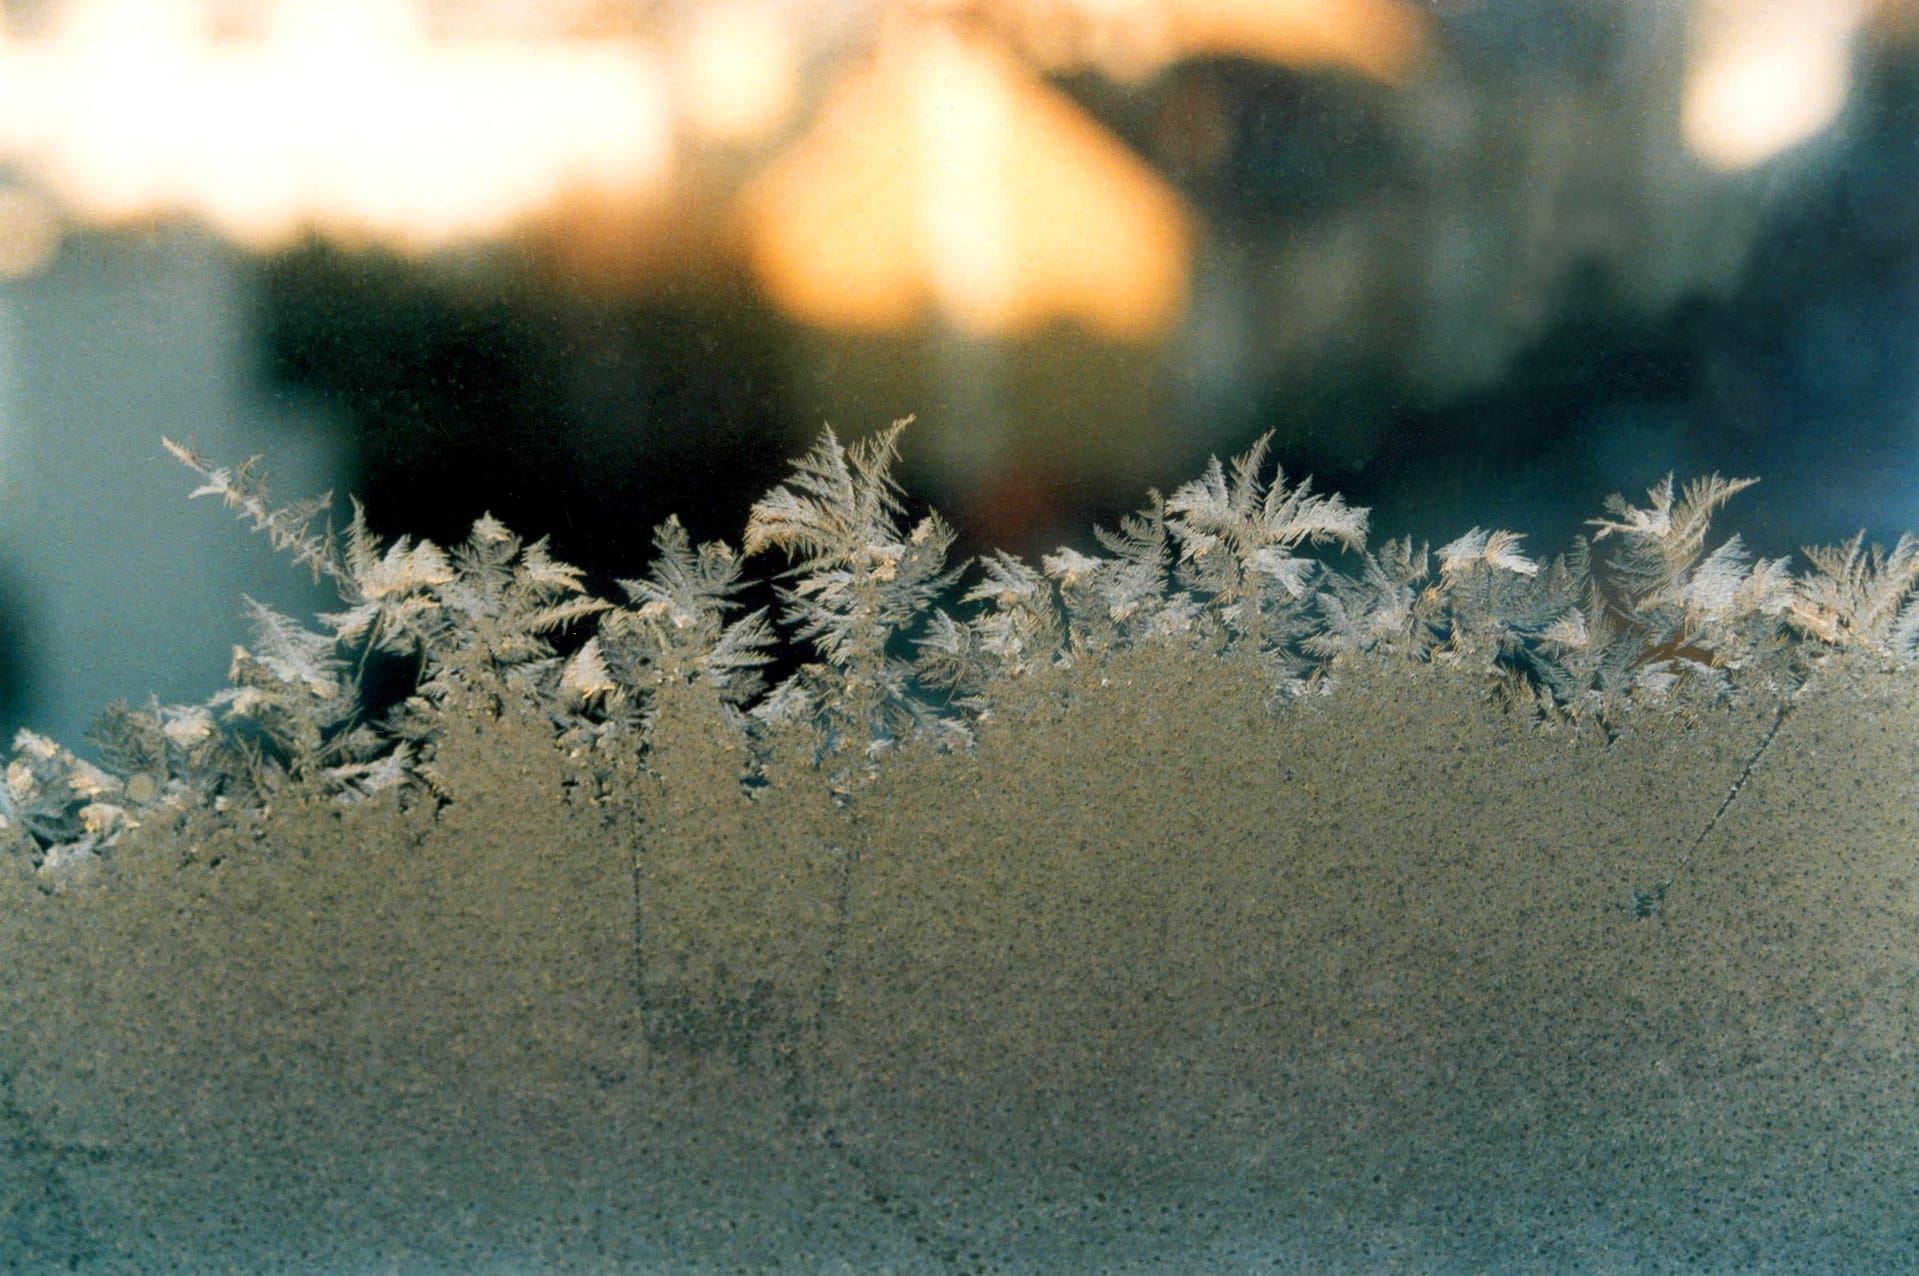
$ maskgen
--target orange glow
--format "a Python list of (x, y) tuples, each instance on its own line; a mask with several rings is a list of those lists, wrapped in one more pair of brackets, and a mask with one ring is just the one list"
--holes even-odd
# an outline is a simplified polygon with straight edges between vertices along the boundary
[(784, 309), (819, 326), (873, 330), (904, 327), (932, 312), (969, 333), (1019, 334), (1067, 318), (1118, 339), (1145, 340), (1161, 332), (1182, 313), (1192, 226), (1180, 201), (1148, 168), (1072, 104), (998, 52), (933, 25), (904, 27), (885, 41), (872, 67), (848, 74), (824, 107), (815, 130), (748, 188), (742, 203), (752, 260), (766, 290)]
[(242, 242), (269, 246), (310, 226), (422, 248), (495, 233), (574, 188), (649, 191), (664, 179), (671, 147), (663, 79), (654, 59), (632, 44), (562, 40), (429, 43), (412, 8), (373, 0), (280, 0), (266, 9), (263, 36), (216, 43), (201, 28), (201, 7), (179, 0), (76, 0), (62, 8), (63, 25), (51, 39), (0, 43), (0, 152), (18, 158), (78, 215), (111, 222), (168, 211), (195, 212)]
[[(1113, 75), (1143, 74), (1182, 57), (1229, 53), (1295, 64), (1332, 64), (1390, 81), (1404, 76), (1428, 45), (1424, 18), (1409, 0), (683, 0), (637, 10), (593, 0), (493, 0), (474, 6), (412, 0), (46, 0), (33, 36), (0, 36), (0, 163), (16, 169), (67, 219), (110, 224), (184, 212), (249, 246), (272, 249), (310, 231), (419, 252), (541, 228), (568, 261), (612, 252), (631, 281), (662, 277), (658, 255), (691, 244), (708, 256), (725, 250), (710, 213), (814, 99), (808, 76), (829, 76), (818, 126), (747, 193), (755, 261), (772, 294), (796, 312), (835, 325), (888, 329), (933, 312), (966, 330), (1019, 331), (1066, 317), (1115, 335), (1159, 332), (1183, 307), (1190, 221), (1174, 194), (1124, 148), (1027, 68), (1097, 67)], [(557, 244), (574, 224), (592, 227), (586, 249)], [(878, 23), (878, 53), (845, 69), (850, 50), (865, 49)], [(12, 237), (16, 245), (40, 244), (44, 217)]]
[(1389, 83), (1403, 82), (1432, 43), (1429, 21), (1417, 5), (1401, 0), (999, 0), (991, 7), (998, 20), (1038, 62), (1054, 68), (1093, 66), (1121, 78), (1140, 79), (1180, 59), (1221, 55), (1243, 56), (1282, 65), (1340, 67)]
[(1398, 0), (1169, 0), (1169, 42), (1176, 56), (1238, 54), (1286, 65), (1327, 65), (1343, 67), (1386, 82), (1400, 82), (1411, 69), (1428, 44), (1427, 21), (1415, 8)]

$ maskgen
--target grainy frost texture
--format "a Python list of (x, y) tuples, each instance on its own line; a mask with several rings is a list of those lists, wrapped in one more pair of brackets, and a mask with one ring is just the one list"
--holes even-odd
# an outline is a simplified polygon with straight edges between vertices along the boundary
[[(337, 536), (321, 503), (277, 506), (257, 466), (225, 467), (175, 444), (210, 493), (339, 590), (343, 608), (308, 625), (249, 603), (256, 639), (234, 653), (232, 684), (200, 705), (113, 705), (94, 731), (95, 763), (25, 732), (4, 778), (0, 996), (0, 1258), (17, 1271), (1240, 1271), (1893, 1270), (1919, 1249), (1919, 695), (1915, 541), (1809, 550), (1805, 567), (1753, 557), (1709, 524), (1749, 480), (1666, 481), (1594, 519), (1592, 539), (1546, 559), (1506, 529), (1367, 547), (1367, 513), (1270, 467), (1263, 443), (1099, 534), (1100, 551), (950, 563), (951, 530), (893, 483), (899, 425), (848, 446), (829, 433), (751, 513), (741, 552), (660, 526), (651, 563), (612, 600), (489, 517), (457, 548), (375, 538), (358, 509)], [(738, 603), (752, 573), (779, 573), (769, 612)]]

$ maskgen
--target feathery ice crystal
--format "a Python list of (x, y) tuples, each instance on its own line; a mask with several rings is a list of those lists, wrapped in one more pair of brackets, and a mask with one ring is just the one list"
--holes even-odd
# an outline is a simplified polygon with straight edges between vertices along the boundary
[[(1006, 553), (952, 566), (953, 529), (934, 512), (913, 519), (892, 472), (909, 418), (847, 447), (828, 428), (787, 479), (751, 507), (741, 552), (719, 542), (695, 545), (675, 518), (657, 528), (647, 575), (622, 582), (623, 604), (590, 596), (578, 571), (484, 515), (460, 547), (374, 536), (357, 501), (342, 535), (329, 523), (329, 497), (276, 506), (257, 458), (229, 468), (169, 440), (165, 447), (203, 480), (191, 496), (214, 496), (301, 566), (335, 583), (343, 608), (305, 624), (245, 599), (254, 642), (234, 649), (229, 685), (200, 705), (110, 704), (90, 732), (99, 766), (31, 731), (19, 732), (0, 792), (0, 838), (47, 871), (86, 861), (154, 812), (194, 805), (257, 807), (288, 781), (314, 784), (349, 803), (392, 791), (443, 802), (432, 759), (450, 702), (543, 716), (562, 740), (589, 749), (646, 749), (663, 687), (701, 684), (713, 690), (751, 760), (769, 740), (798, 732), (806, 754), (847, 784), (908, 739), (967, 748), (973, 724), (1035, 671), (1095, 663), (1112, 650), (1145, 643), (1178, 643), (1196, 659), (1240, 658), (1269, 693), (1328, 688), (1352, 661), (1445, 661), (1483, 674), (1492, 692), (1547, 719), (1598, 723), (1610, 732), (1634, 705), (1665, 700), (1681, 685), (1730, 696), (1729, 671), (1759, 666), (1776, 687), (1795, 687), (1822, 652), (1859, 648), (1907, 659), (1919, 654), (1919, 541), (1906, 535), (1889, 551), (1852, 541), (1804, 551), (1811, 570), (1749, 555), (1737, 534), (1711, 544), (1711, 518), (1754, 479), (1663, 480), (1640, 508), (1615, 495), (1590, 534), (1547, 562), (1526, 556), (1518, 533), (1474, 527), (1434, 551), (1405, 539), (1367, 548), (1368, 512), (1267, 468), (1268, 437), (1096, 535), (1099, 554), (1064, 548), (1032, 565)], [(749, 560), (784, 555), (779, 617), (738, 604)], [(410, 692), (390, 711), (369, 708), (366, 670), (375, 656), (411, 670)], [(771, 688), (760, 675), (785, 642), (812, 657)]]

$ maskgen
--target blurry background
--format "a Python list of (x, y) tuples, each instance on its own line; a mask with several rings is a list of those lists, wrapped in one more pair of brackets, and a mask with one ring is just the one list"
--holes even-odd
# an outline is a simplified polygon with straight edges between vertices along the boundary
[(1285, 465), (1374, 508), (1376, 532), (1450, 539), (1475, 522), (1530, 531), (1535, 551), (1559, 550), (1611, 490), (1638, 494), (1671, 470), (1764, 476), (1729, 519), (1762, 552), (1919, 525), (1919, 11), (1907, 0), (136, 0), (0, 0), (0, 727), (29, 723), (71, 742), (111, 696), (200, 700), (222, 681), (243, 592), (298, 611), (328, 601), (219, 511), (182, 501), (194, 478), (161, 453), (162, 433), (231, 461), (262, 451), (285, 499), (331, 487), (367, 498), (376, 527), (456, 541), (484, 509), (608, 580), (643, 569), (651, 524), (677, 510), (699, 536), (737, 540), (748, 505), (827, 422), (853, 437), (911, 412), (906, 481), (959, 525), (967, 548), (1054, 549), (1271, 429)]

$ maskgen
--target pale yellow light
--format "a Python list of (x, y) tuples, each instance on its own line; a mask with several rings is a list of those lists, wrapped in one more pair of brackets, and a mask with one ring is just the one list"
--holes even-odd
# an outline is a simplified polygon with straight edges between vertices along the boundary
[(705, 138), (724, 143), (746, 143), (777, 130), (790, 113), (798, 93), (798, 39), (791, 0), (720, 0), (694, 7), (676, 60), (677, 102), (688, 123)]
[(920, 147), (916, 201), (904, 211), (916, 223), (931, 292), (947, 318), (965, 330), (986, 331), (1017, 322), (1024, 273), (1016, 256), (1017, 235), (1010, 186), (1018, 177), (1008, 169), (1018, 123), (1011, 84), (991, 59), (975, 56), (955, 38), (931, 29), (917, 53), (919, 81), (910, 97)]
[(566, 40), (429, 43), (411, 6), (370, 0), (277, 0), (260, 39), (213, 43), (187, 19), (199, 11), (176, 0), (82, 0), (54, 38), (0, 44), (0, 153), (21, 161), (79, 215), (108, 222), (165, 211), (194, 212), (243, 241), (273, 244), (312, 226), (422, 249), (496, 234), (574, 190), (650, 191), (664, 182), (672, 147), (663, 74), (656, 59), (634, 44)]
[(1682, 106), (1682, 132), (1689, 151), (1708, 166), (1724, 170), (1746, 169), (1812, 138), (1829, 126), (1842, 109), (1852, 86), (1851, 45), (1865, 15), (1860, 0), (1711, 0), (1697, 13)]
[(764, 287), (779, 305), (808, 322), (827, 327), (878, 330), (902, 328), (933, 314), (969, 332), (1009, 334), (1068, 319), (1118, 339), (1147, 340), (1175, 322), (1185, 303), (1192, 226), (1182, 203), (1151, 170), (1070, 102), (1001, 53), (931, 23), (902, 28), (885, 41), (873, 65), (846, 77), (827, 102), (813, 131), (749, 187), (742, 204), (751, 259)]

